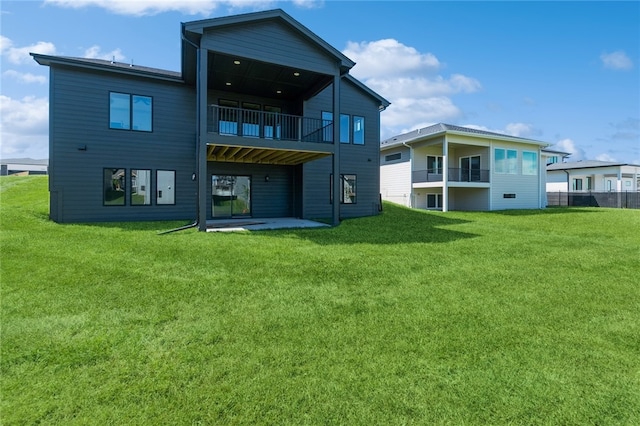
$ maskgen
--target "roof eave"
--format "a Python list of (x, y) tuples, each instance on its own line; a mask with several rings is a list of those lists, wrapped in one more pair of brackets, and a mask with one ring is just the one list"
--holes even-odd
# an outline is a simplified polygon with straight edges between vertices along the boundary
[(73, 58), (47, 55), (40, 54), (31, 52), (30, 54), (38, 64), (46, 66), (57, 65), (64, 65), (87, 69), (130, 75), (140, 76), (174, 82), (185, 82), (181, 76), (173, 76), (138, 68), (134, 66), (123, 67), (121, 66), (112, 66), (96, 63), (92, 63)]

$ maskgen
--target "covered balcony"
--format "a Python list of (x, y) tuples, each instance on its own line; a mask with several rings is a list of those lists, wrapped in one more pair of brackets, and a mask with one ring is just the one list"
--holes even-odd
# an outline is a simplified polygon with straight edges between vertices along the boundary
[(209, 105), (208, 110), (208, 132), (224, 136), (238, 136), (252, 138), (260, 138), (272, 140), (322, 143), (333, 144), (333, 121), (280, 113), (276, 111), (262, 111), (258, 109), (248, 109), (215, 105)]
[(292, 165), (300, 164), (330, 155), (333, 148), (333, 121), (254, 109), (209, 105), (208, 110), (208, 132), (211, 136), (207, 149), (207, 161)]
[[(490, 171), (485, 169), (467, 168), (447, 168), (448, 175), (447, 178), (448, 182), (469, 182), (486, 183), (490, 182)], [(412, 183), (443, 182), (444, 177), (442, 169), (430, 169), (426, 170), (417, 170), (412, 172)]]

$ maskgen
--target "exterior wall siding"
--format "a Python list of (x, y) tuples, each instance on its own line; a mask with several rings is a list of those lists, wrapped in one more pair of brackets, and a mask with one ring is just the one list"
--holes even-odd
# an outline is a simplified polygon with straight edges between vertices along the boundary
[[(359, 145), (335, 142), (335, 147), (340, 150), (340, 174), (356, 174), (356, 204), (340, 204), (340, 219), (378, 214), (379, 209), (380, 179), (379, 155), (380, 135), (380, 124), (378, 104), (346, 80), (342, 78), (340, 92), (340, 113), (365, 117), (365, 144)], [(304, 218), (325, 218), (331, 216), (330, 192), (330, 177), (333, 171), (332, 158), (328, 157), (304, 164)], [(320, 118), (322, 111), (332, 111), (333, 88), (330, 86), (305, 103), (305, 116)]]
[[(495, 142), (491, 151), (492, 160), (491, 175), (492, 192), (491, 205), (491, 210), (520, 209), (532, 209), (544, 207), (540, 205), (540, 184), (539, 167), (537, 175), (522, 175), (522, 167), (523, 151), (538, 152), (538, 161), (542, 161), (538, 146), (522, 144)], [(516, 174), (496, 173), (493, 157), (495, 148), (502, 149), (500, 148), (516, 150), (518, 154), (517, 167)], [(515, 194), (515, 198), (505, 198), (505, 194)]]
[[(251, 177), (251, 216), (256, 218), (289, 217), (295, 216), (296, 204), (302, 202), (295, 197), (296, 179), (295, 166), (285, 166), (215, 162), (208, 162), (207, 186), (211, 191), (211, 175), (239, 175)], [(208, 217), (212, 218), (212, 196), (210, 192), (207, 196), (207, 205)], [(269, 180), (264, 179), (269, 175)]]
[(201, 44), (204, 48), (214, 51), (231, 55), (236, 55), (272, 63), (329, 74), (335, 74), (338, 69), (333, 59), (292, 28), (274, 21), (266, 21), (255, 22), (229, 27), (217, 28), (206, 30), (203, 36)]
[[(194, 111), (195, 95), (193, 89), (182, 84), (143, 78), (124, 77), (112, 74), (61, 67), (51, 67), (50, 145), (51, 203), (51, 218), (60, 222), (190, 219), (195, 215), (195, 184), (190, 178), (195, 169), (195, 150)], [(130, 206), (129, 188), (126, 188), (126, 206), (103, 206), (103, 168), (126, 168), (128, 186), (130, 169), (152, 169), (152, 183), (157, 170), (172, 170), (176, 171), (175, 194), (175, 205), (155, 205), (155, 196), (151, 206)], [(143, 132), (109, 129), (109, 95), (111, 91), (153, 97), (153, 132)]]
[[(382, 199), (409, 207), (412, 207), (411, 168), (410, 153), (409, 149), (405, 147), (383, 151), (381, 154), (381, 167), (380, 186)], [(385, 162), (384, 157), (389, 154), (395, 153), (401, 152), (401, 159), (391, 162)]]

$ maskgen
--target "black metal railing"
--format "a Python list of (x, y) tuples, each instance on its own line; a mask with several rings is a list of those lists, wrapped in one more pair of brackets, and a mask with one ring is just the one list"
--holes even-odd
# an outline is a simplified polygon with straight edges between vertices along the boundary
[[(488, 170), (457, 168), (447, 168), (449, 182), (472, 182), (489, 183), (490, 171)], [(412, 171), (412, 178), (414, 183), (433, 182), (443, 182), (443, 169), (429, 169), (427, 170)]]
[(587, 191), (579, 192), (571, 192), (560, 191), (556, 192), (547, 192), (547, 206), (594, 207), (625, 208), (640, 209), (640, 192), (636, 191), (622, 191), (618, 192), (614, 191), (602, 192)]
[(333, 121), (293, 115), (231, 107), (224, 107), (217, 105), (208, 105), (208, 132), (222, 135), (250, 137), (267, 139), (293, 141), (323, 143), (333, 143)]

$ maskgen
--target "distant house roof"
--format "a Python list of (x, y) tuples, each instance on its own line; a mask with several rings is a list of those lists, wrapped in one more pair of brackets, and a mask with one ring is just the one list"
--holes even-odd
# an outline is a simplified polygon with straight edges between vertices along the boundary
[(548, 146), (548, 143), (530, 139), (523, 138), (492, 132), (465, 127), (441, 123), (440, 123), (392, 137), (381, 142), (381, 149), (396, 146), (405, 143), (409, 143), (439, 135), (450, 134), (456, 134), (471, 135), (489, 139), (494, 139), (533, 144), (544, 146)]
[(592, 160), (584, 160), (586, 161), (581, 161), (561, 163), (557, 163), (551, 164), (547, 166), (547, 171), (561, 170), (580, 169), (592, 168), (613, 167), (625, 166), (640, 167), (640, 165), (618, 162), (612, 162)]
[(150, 77), (181, 82), (182, 77), (180, 72), (171, 71), (143, 66), (136, 65), (132, 63), (127, 63), (98, 59), (46, 55), (34, 53), (29, 53), (39, 65), (51, 66), (52, 64), (72, 66), (88, 69), (102, 70), (133, 75)]
[(571, 153), (545, 148), (541, 150), (544, 152), (542, 153), (549, 154), (553, 154), (558, 155), (564, 157), (562, 158), (567, 157), (571, 155)]

